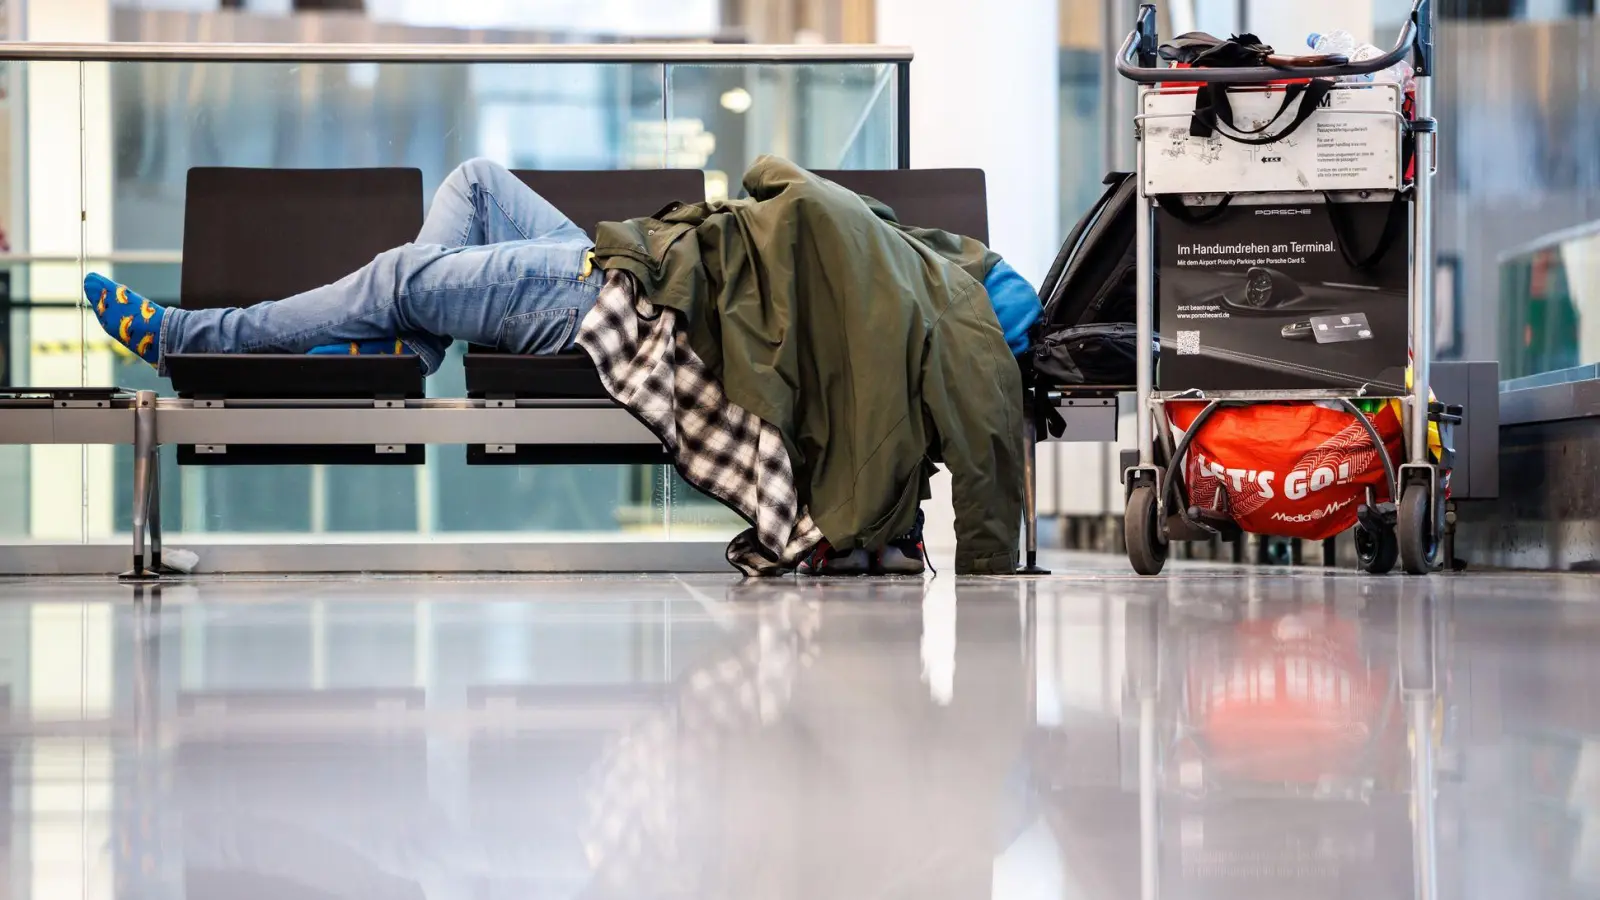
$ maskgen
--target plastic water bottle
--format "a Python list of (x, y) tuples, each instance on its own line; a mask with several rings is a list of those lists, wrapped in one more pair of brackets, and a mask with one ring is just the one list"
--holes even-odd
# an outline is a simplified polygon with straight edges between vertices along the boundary
[(1307, 38), (1307, 44), (1319, 54), (1324, 55), (1332, 54), (1352, 57), (1357, 45), (1355, 38), (1350, 32), (1342, 30), (1337, 30), (1327, 33), (1311, 33)]
[[(1365, 41), (1359, 41), (1348, 31), (1336, 30), (1326, 34), (1313, 33), (1308, 36), (1307, 44), (1319, 54), (1334, 54), (1346, 56), (1352, 64), (1386, 56), (1384, 51)], [(1414, 83), (1414, 71), (1408, 62), (1401, 60), (1394, 65), (1377, 73), (1346, 76), (1341, 81), (1364, 83), (1377, 82), (1400, 84), (1403, 93), (1411, 91)]]

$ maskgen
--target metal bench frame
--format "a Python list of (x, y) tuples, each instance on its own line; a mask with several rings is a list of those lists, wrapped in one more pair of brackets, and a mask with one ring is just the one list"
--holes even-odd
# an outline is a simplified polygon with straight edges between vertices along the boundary
[(132, 577), (147, 577), (160, 573), (161, 530), (158, 449), (163, 444), (207, 446), (246, 445), (366, 445), (378, 449), (438, 443), (445, 434), (449, 443), (528, 445), (572, 444), (657, 445), (655, 437), (625, 410), (611, 404), (521, 400), (510, 406), (492, 405), (493, 401), (462, 399), (359, 401), (268, 400), (228, 402), (156, 397), (154, 391), (124, 392), (89, 398), (83, 389), (44, 390), (0, 400), (0, 444), (131, 445), (134, 449), (134, 488), (132, 524)]

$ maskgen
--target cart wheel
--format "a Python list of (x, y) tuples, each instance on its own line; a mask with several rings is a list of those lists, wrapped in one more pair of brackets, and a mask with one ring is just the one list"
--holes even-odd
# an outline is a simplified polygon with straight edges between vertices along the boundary
[(1398, 510), (1397, 526), (1400, 557), (1404, 569), (1408, 574), (1419, 575), (1430, 574), (1436, 567), (1439, 543), (1437, 536), (1434, 519), (1429, 510), (1429, 491), (1427, 485), (1414, 483), (1406, 486)]
[(1398, 560), (1400, 551), (1398, 538), (1392, 528), (1380, 528), (1376, 531), (1370, 531), (1361, 525), (1355, 529), (1355, 539), (1359, 562), (1360, 571), (1375, 575), (1384, 575), (1392, 571)]
[(1135, 571), (1140, 575), (1153, 576), (1161, 573), (1167, 558), (1168, 548), (1161, 531), (1157, 507), (1157, 488), (1147, 484), (1135, 488), (1129, 498), (1124, 522), (1125, 538), (1128, 556)]

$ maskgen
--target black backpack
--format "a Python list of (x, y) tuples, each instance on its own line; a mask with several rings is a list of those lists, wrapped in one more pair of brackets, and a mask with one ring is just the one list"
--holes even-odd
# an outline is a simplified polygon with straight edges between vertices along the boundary
[(1067, 238), (1040, 290), (1044, 308), (1034, 343), (1033, 368), (1046, 382), (1063, 385), (1132, 385), (1135, 377), (1136, 239), (1137, 184), (1132, 173), (1112, 173), (1103, 180), (1107, 190)]

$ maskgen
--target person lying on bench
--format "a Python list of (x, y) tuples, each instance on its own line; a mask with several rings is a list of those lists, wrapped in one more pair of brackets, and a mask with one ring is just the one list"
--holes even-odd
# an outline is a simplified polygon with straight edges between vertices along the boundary
[[(474, 158), (457, 167), (440, 185), (415, 242), (380, 253), (371, 263), (334, 283), (279, 300), (241, 308), (186, 309), (162, 307), (97, 272), (85, 278), (85, 295), (104, 331), (144, 361), (158, 367), (167, 353), (324, 353), (358, 355), (416, 354), (426, 374), (437, 371), (452, 340), (461, 340), (517, 354), (551, 354), (571, 350), (581, 321), (594, 305), (605, 276), (593, 263), (593, 241), (559, 210), (498, 163)], [(1002, 261), (985, 282), (1013, 353), (1026, 351), (1028, 330), (1038, 318), (1041, 303), (1029, 283)]]
[(598, 246), (563, 214), (501, 166), (478, 159), (460, 166), (442, 184), (415, 242), (393, 249), (337, 282), (290, 297), (234, 309), (164, 309), (99, 274), (85, 278), (86, 297), (106, 332), (158, 369), (169, 353), (414, 353), (426, 373), (436, 372), (452, 339), (521, 354), (557, 354), (581, 343), (607, 390), (666, 445), (687, 482), (737, 511), (752, 527), (729, 544), (728, 561), (746, 574), (921, 572), (923, 563), (919, 506), (937, 462), (951, 472), (959, 575), (1015, 572), (1024, 480), (1021, 371), (1015, 360), (1042, 308), (1035, 291), (1001, 258), (975, 239), (895, 222), (892, 211), (777, 157), (760, 157), (743, 178), (748, 200), (680, 204), (650, 216), (600, 224)]

